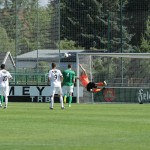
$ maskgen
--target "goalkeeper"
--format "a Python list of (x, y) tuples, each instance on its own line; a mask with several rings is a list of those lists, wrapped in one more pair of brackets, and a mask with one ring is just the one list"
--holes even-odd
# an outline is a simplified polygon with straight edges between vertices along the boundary
[(89, 81), (88, 76), (86, 72), (86, 71), (80, 63), (79, 65), (82, 71), (79, 78), (81, 83), (87, 90), (87, 91), (95, 93), (100, 92), (106, 85), (107, 87), (107, 85), (106, 81), (97, 83), (91, 82)]

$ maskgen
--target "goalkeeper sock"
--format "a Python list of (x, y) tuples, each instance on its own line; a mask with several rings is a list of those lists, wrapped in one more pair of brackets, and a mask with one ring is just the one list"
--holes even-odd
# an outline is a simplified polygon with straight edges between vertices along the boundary
[(64, 97), (64, 103), (66, 103), (67, 96), (65, 94)]

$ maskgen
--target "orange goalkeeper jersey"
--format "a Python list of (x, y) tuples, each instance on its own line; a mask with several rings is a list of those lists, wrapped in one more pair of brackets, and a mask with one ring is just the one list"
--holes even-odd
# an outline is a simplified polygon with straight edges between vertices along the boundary
[(86, 74), (82, 74), (81, 76), (80, 74), (80, 80), (82, 85), (86, 88), (88, 83), (90, 82), (87, 75)]

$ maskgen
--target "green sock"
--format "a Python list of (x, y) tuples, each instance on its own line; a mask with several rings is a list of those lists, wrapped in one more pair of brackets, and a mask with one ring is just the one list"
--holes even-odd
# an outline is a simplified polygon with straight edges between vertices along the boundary
[(69, 96), (69, 104), (73, 103), (72, 102), (72, 96)]
[(3, 96), (1, 94), (0, 97), (1, 105), (3, 102)]
[(66, 103), (67, 97), (68, 96), (64, 95), (64, 103)]

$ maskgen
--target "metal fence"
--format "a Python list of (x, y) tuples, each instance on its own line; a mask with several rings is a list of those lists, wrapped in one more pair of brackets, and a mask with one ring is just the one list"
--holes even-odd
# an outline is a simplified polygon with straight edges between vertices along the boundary
[[(22, 84), (20, 83), (30, 84), (30, 78), (36, 84), (42, 84), (44, 78), (50, 67), (50, 62), (56, 62), (62, 70), (61, 65), (64, 64), (63, 54), (66, 52), (71, 52), (76, 53), (82, 50), (89, 51), (95, 51), (99, 50), (102, 52), (115, 52), (119, 53), (134, 52), (147, 52), (146, 50), (141, 48), (141, 43), (142, 39), (149, 41), (150, 37), (145, 34), (150, 31), (148, 31), (150, 12), (149, 8), (150, 2), (146, 1), (138, 2), (129, 0), (127, 4), (125, 0), (119, 0), (118, 2), (106, 1), (101, 1), (87, 0), (80, 2), (73, 0), (74, 1), (66, 0), (50, 0), (45, 3), (41, 0), (1, 0), (0, 5), (0, 52), (5, 52), (10, 51), (16, 64), (16, 68), (9, 71), (15, 72), (15, 84)], [(65, 61), (65, 62), (74, 63), (76, 59), (72, 58)]]

